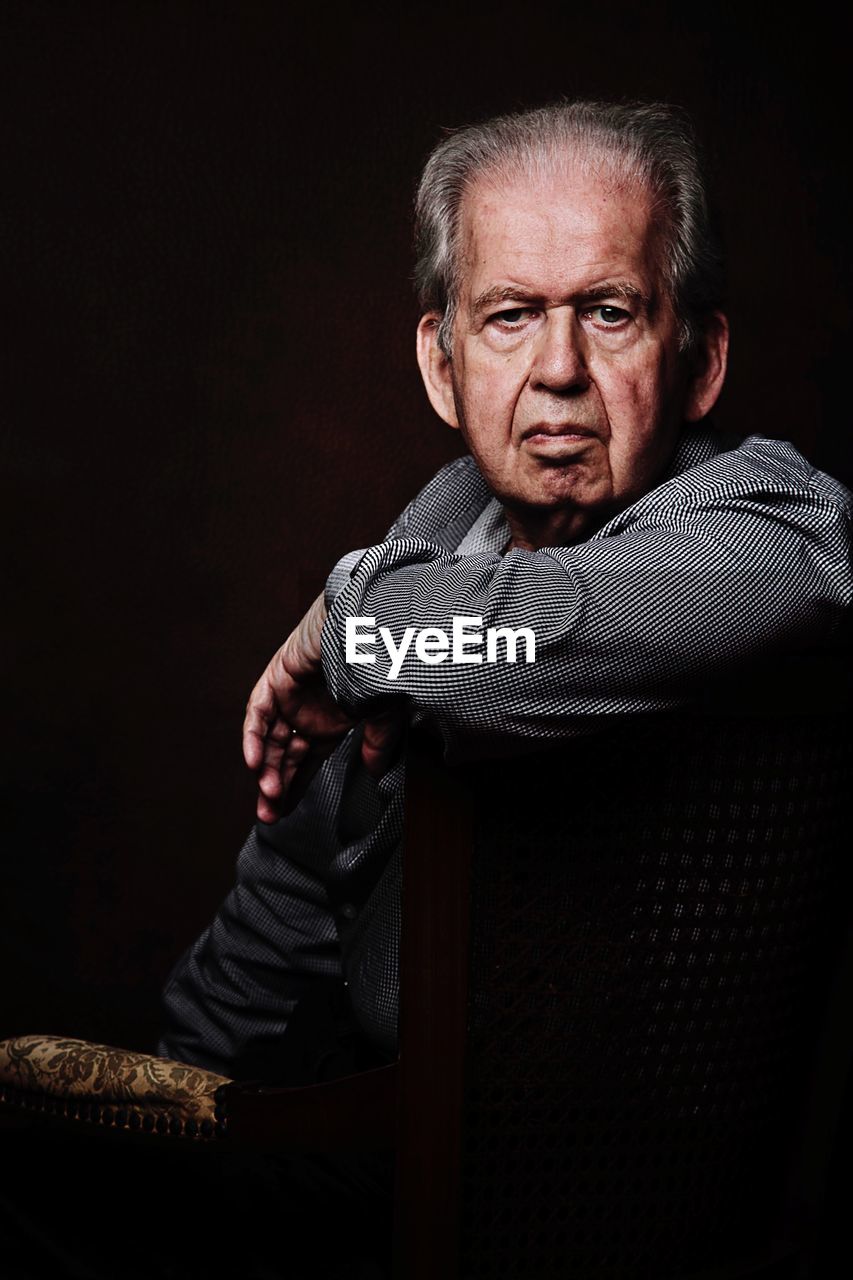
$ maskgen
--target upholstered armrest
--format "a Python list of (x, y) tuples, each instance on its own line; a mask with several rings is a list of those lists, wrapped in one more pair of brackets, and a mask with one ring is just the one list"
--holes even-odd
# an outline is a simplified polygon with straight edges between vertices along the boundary
[(5, 1106), (113, 1129), (125, 1129), (199, 1139), (213, 1138), (219, 1130), (215, 1096), (219, 1087), (230, 1083), (227, 1077), (176, 1061), (76, 1039), (45, 1035), (26, 1035), (0, 1041), (0, 1101)]

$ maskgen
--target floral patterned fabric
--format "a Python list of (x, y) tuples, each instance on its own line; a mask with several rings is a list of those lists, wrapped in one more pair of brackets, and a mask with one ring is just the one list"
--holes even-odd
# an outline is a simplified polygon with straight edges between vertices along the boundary
[(27, 1035), (0, 1041), (0, 1092), (7, 1103), (21, 1105), (21, 1099), (43, 1098), (45, 1105), (35, 1108), (57, 1113), (53, 1101), (60, 1102), (62, 1115), (97, 1122), (198, 1136), (210, 1136), (214, 1130), (216, 1090), (231, 1081), (225, 1076), (172, 1060), (61, 1036)]

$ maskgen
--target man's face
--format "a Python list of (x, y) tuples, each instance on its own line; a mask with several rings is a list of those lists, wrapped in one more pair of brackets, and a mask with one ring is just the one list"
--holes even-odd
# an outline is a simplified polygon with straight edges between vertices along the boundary
[(433, 333), (424, 330), (434, 405), (449, 423), (459, 428), (486, 481), (505, 506), (517, 545), (581, 538), (654, 485), (670, 459), (681, 423), (708, 411), (694, 402), (693, 385), (678, 349), (678, 323), (661, 283), (659, 239), (646, 193), (576, 169), (543, 182), (481, 181), (468, 193), (462, 210), (461, 287), (450, 362), (437, 353)]

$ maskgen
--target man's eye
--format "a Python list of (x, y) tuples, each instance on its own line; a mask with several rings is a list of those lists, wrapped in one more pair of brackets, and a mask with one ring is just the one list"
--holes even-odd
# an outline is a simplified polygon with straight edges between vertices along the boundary
[(599, 305), (590, 308), (588, 314), (595, 315), (604, 326), (614, 327), (630, 317), (628, 312), (621, 308), (610, 305)]
[(511, 308), (495, 314), (491, 317), (492, 322), (498, 322), (509, 327), (516, 327), (529, 317), (530, 313), (530, 308)]

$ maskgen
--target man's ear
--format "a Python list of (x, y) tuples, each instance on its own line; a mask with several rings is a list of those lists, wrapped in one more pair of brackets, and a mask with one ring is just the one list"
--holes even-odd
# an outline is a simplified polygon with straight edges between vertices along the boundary
[(460, 428), (453, 392), (451, 362), (440, 348), (437, 340), (438, 330), (442, 317), (440, 313), (431, 311), (421, 317), (417, 330), (417, 359), (428, 397), (436, 413), (453, 428)]
[(687, 388), (684, 417), (686, 422), (697, 422), (709, 413), (719, 397), (726, 375), (729, 338), (729, 326), (726, 316), (720, 312), (714, 312), (707, 320), (692, 361), (692, 366)]

